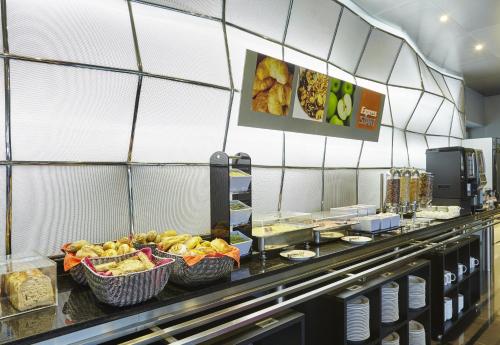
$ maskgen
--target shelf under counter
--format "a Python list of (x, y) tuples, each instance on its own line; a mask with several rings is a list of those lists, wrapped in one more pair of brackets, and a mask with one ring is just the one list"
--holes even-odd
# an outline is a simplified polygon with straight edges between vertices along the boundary
[[(322, 244), (311, 248), (318, 256), (306, 262), (294, 262), (278, 257), (271, 256), (264, 262), (260, 261), (256, 255), (243, 259), (239, 269), (235, 269), (227, 280), (196, 289), (184, 289), (169, 283), (160, 295), (139, 305), (123, 308), (114, 308), (98, 302), (88, 287), (77, 286), (68, 274), (59, 276), (59, 305), (55, 308), (1, 321), (2, 330), (0, 342), (32, 343), (55, 338), (62, 343), (69, 339), (73, 342), (88, 339), (91, 333), (100, 334), (103, 340), (111, 340), (115, 337), (137, 331), (142, 325), (151, 327), (150, 322), (155, 322), (160, 315), (166, 321), (172, 321), (195, 312), (205, 310), (233, 301), (253, 291), (257, 292), (264, 286), (279, 286), (324, 273), (335, 268), (362, 261), (367, 258), (375, 256), (413, 240), (421, 240), (446, 231), (454, 227), (470, 223), (480, 217), (488, 217), (498, 212), (493, 211), (475, 216), (466, 216), (406, 233), (378, 235), (373, 241), (364, 245), (355, 245), (339, 241)], [(37, 327), (30, 327), (33, 323), (38, 323)]]

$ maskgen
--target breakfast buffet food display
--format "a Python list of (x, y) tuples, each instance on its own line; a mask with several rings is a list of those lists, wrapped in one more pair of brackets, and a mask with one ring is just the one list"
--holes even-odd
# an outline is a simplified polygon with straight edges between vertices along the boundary
[(410, 211), (415, 209), (428, 207), (432, 201), (433, 179), (433, 175), (425, 171), (417, 169), (405, 168), (400, 169), (396, 168), (392, 168), (385, 176), (385, 185), (386, 189), (385, 200), (385, 206), (395, 212), (399, 210), (406, 214), (405, 208)]

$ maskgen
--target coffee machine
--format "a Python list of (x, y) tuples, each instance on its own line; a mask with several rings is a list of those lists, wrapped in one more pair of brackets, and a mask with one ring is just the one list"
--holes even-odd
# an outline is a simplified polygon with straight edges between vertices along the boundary
[[(461, 215), (465, 215), (469, 214), (476, 209), (480, 202), (480, 197), (478, 197), (479, 186), (481, 185), (481, 177), (479, 171), (476, 150), (462, 147), (445, 147), (441, 148), (429, 149), (426, 152), (426, 170), (434, 175), (433, 202), (434, 205), (450, 206), (461, 206)], [(484, 159), (482, 163), (484, 174)]]
[(485, 172), (485, 167), (484, 156), (482, 150), (476, 149), (475, 152), (477, 172), (476, 171), (477, 179), (477, 191), (473, 201), (473, 208), (476, 212), (483, 209), (485, 191), (484, 188), (487, 184), (487, 180)]

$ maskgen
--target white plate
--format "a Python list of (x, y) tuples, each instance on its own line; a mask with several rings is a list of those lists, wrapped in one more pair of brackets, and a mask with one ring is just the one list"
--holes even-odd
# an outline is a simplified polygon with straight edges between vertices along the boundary
[(355, 244), (362, 244), (367, 243), (372, 241), (372, 238), (364, 236), (345, 236), (341, 238), (344, 241)]
[(288, 259), (295, 261), (303, 261), (307, 260), (316, 256), (316, 253), (312, 251), (306, 250), (287, 250), (289, 251), (284, 251), (280, 253), (281, 256)]

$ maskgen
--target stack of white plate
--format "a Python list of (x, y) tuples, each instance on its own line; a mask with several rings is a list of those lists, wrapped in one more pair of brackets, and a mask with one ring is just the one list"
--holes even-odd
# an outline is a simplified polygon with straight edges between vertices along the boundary
[(416, 321), (412, 320), (410, 321), (409, 322), (409, 345), (424, 345), (426, 344), (426, 340), (425, 329), (423, 325)]
[(364, 296), (359, 296), (347, 302), (347, 341), (363, 341), (369, 339), (370, 335), (370, 329), (369, 325), (370, 313), (369, 299)]
[(410, 275), (408, 276), (409, 292), (409, 309), (416, 309), (424, 307), (426, 304), (426, 283), (425, 279), (417, 276)]
[(381, 344), (384, 345), (399, 345), (400, 343), (400, 338), (398, 333), (394, 332), (390, 334), (383, 338)]
[(382, 287), (382, 323), (391, 323), (397, 321), (399, 318), (399, 306), (398, 301), (399, 289), (399, 285), (395, 282), (390, 282)]

